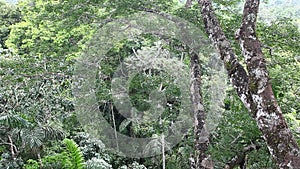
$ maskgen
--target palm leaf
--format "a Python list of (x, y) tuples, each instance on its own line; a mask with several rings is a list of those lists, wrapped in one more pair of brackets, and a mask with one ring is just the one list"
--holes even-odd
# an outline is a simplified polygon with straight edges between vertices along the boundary
[(10, 128), (20, 128), (27, 127), (29, 124), (29, 122), (25, 119), (17, 115), (8, 114), (6, 115), (0, 116), (0, 124), (3, 125), (8, 126)]
[(44, 131), (46, 141), (47, 140), (58, 140), (63, 138), (64, 137), (64, 133), (61, 128), (52, 126), (50, 125), (46, 125), (48, 126), (42, 126), (42, 130)]
[(22, 144), (26, 146), (26, 144), (27, 146), (28, 144), (31, 149), (35, 148), (39, 148), (42, 144), (43, 145), (42, 139), (43, 140), (45, 136), (44, 137), (44, 133), (41, 129), (37, 128), (34, 128), (36, 129), (25, 129), (21, 130), (20, 134), (20, 136), (21, 134)]

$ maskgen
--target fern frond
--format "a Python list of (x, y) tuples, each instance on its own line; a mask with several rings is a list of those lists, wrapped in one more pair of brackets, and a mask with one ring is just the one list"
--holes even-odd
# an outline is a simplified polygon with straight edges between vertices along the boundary
[(65, 143), (65, 144), (72, 163), (72, 169), (84, 169), (84, 159), (81, 151), (77, 144), (76, 144), (74, 140), (68, 139), (67, 138), (62, 141)]

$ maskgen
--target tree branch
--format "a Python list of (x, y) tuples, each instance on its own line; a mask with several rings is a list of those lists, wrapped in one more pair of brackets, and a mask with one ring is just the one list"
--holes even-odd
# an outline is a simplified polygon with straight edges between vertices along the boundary
[(269, 78), (265, 59), (262, 50), (263, 45), (261, 43), (258, 39), (256, 33), (256, 23), (259, 6), (259, 0), (246, 0), (244, 7), (242, 23), (236, 34), (238, 40), (244, 56), (249, 76), (249, 91), (254, 102), (252, 108), (252, 114), (256, 119), (259, 128), (262, 132), (265, 140), (266, 140), (268, 148), (277, 165), (281, 168), (299, 167), (300, 165), (299, 149), (298, 145), (287, 125), (273, 92)]
[(16, 146), (14, 145), (12, 140), (11, 136), (8, 135), (8, 139), (9, 141), (8, 145), (10, 145), (10, 148), (13, 160), (15, 160), (18, 153)]
[(228, 162), (227, 163), (224, 168), (225, 169), (232, 169), (237, 166), (240, 166), (241, 169), (244, 169), (245, 168), (246, 158), (247, 153), (251, 152), (251, 151), (260, 149), (261, 147), (261, 146), (253, 144), (246, 146), (240, 154), (235, 156)]
[(248, 76), (246, 71), (243, 67), (239, 62), (233, 50), (229, 41), (226, 37), (213, 11), (212, 5), (210, 0), (197, 0), (201, 7), (201, 11), (204, 22), (205, 29), (209, 37), (220, 54), (226, 69), (231, 82), (236, 90), (238, 95), (241, 99), (245, 106), (251, 111), (250, 105), (252, 104), (252, 99), (250, 96), (248, 89)]
[(209, 134), (206, 128), (206, 115), (203, 104), (203, 99), (201, 93), (201, 72), (199, 59), (198, 54), (192, 53), (190, 58), (191, 66), (191, 85), (190, 90), (192, 103), (193, 107), (194, 120), (194, 124), (195, 146), (195, 159), (194, 164), (197, 169), (209, 169), (213, 168), (213, 166), (212, 162), (206, 152), (208, 150), (209, 140)]
[(288, 127), (286, 122), (278, 105), (272, 90), (267, 71), (266, 64), (262, 51), (262, 45), (256, 36), (256, 31), (255, 33), (257, 15), (259, 4), (259, 0), (246, 0), (244, 8), (243, 20), (241, 26), (236, 33), (236, 37), (239, 41), (246, 62), (248, 74), (238, 61), (231, 47), (230, 43), (226, 38), (218, 21), (214, 14), (211, 2), (210, 0), (197, 0), (201, 7), (201, 11), (205, 26), (206, 31), (221, 55), (221, 58), (224, 62), (225, 67), (228, 71), (228, 75), (240, 98), (255, 119), (259, 128), (262, 132), (270, 152), (279, 168), (296, 168), (300, 165), (299, 148), (291, 132)]

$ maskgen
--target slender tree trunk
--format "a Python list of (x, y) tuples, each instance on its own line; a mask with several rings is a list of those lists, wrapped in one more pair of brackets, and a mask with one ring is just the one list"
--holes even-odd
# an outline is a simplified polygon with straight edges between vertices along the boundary
[(161, 136), (161, 141), (162, 155), (162, 169), (165, 169), (166, 168), (166, 164), (165, 151), (165, 138), (163, 132)]
[(186, 8), (190, 8), (192, 4), (192, 0), (186, 0), (185, 6)]
[(8, 135), (8, 138), (11, 152), (12, 158), (14, 161), (16, 158), (16, 156), (15, 147), (13, 143), (12, 139), (10, 135)]
[(39, 151), (37, 154), (37, 156), (40, 166), (41, 169), (43, 168), (43, 164), (40, 153)]
[(213, 167), (209, 158), (206, 153), (209, 143), (209, 135), (207, 131), (206, 132), (205, 121), (205, 113), (201, 92), (201, 73), (198, 55), (194, 53), (192, 53), (192, 55), (190, 59), (191, 65), (191, 86), (190, 88), (192, 104), (193, 104), (194, 122), (195, 149), (194, 162), (194, 167), (197, 169), (208, 169), (213, 168)]
[(116, 147), (118, 151), (119, 149), (119, 147), (118, 140), (119, 142), (118, 138), (116, 124), (114, 114), (114, 107), (111, 103), (110, 105), (111, 113), (113, 125), (114, 131), (114, 136), (116, 140)]
[(217, 19), (214, 14), (210, 0), (197, 0), (201, 7), (201, 11), (205, 26), (206, 31), (216, 47), (220, 54), (228, 73), (228, 75), (240, 98), (257, 122), (257, 124), (262, 133), (271, 154), (278, 167), (283, 169), (292, 168), (300, 168), (299, 148), (291, 132), (288, 127), (274, 96), (269, 79), (263, 54), (261, 48), (261, 42), (257, 39), (255, 30), (257, 14), (259, 5), (259, 0), (246, 0), (244, 8), (243, 20), (240, 28), (236, 33), (238, 39), (244, 56), (247, 67), (247, 72), (238, 61), (233, 51), (229, 41), (227, 39)]

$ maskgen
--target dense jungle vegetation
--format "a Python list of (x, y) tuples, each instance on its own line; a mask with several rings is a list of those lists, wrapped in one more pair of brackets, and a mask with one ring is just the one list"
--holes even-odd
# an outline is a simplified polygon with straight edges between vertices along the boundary
[[(74, 74), (78, 60), (89, 58), (104, 51), (96, 51), (114, 38), (96, 38), (104, 34), (101, 30), (115, 20), (125, 18), (141, 11), (153, 13), (153, 11), (177, 17), (189, 22), (203, 32), (203, 38), (208, 39), (203, 22), (199, 4), (195, 1), (187, 8), (186, 1), (152, 0), (69, 0), (32, 0), (6, 1), (0, 0), (0, 169), (85, 169), (186, 169), (190, 168), (195, 150), (193, 127), (189, 128), (175, 145), (169, 145), (167, 140), (161, 140), (162, 133), (179, 131), (176, 121), (182, 114), (190, 114), (190, 104), (190, 59), (189, 48), (177, 39), (164, 37), (146, 32), (115, 42), (103, 55), (96, 70), (94, 92), (100, 117), (96, 115), (92, 118), (103, 118), (112, 128), (112, 138), (118, 133), (134, 138), (150, 138), (150, 142), (144, 147), (143, 152), (157, 154), (150, 157), (127, 157), (114, 152), (107, 144), (107, 138), (96, 133), (106, 129), (83, 120), (87, 115), (78, 108), (73, 88), (75, 84)], [(207, 115), (207, 122), (210, 128), (208, 154), (216, 169), (223, 168), (236, 158), (241, 159), (230, 168), (272, 169), (277, 167), (255, 119), (251, 115), (237, 94), (228, 77), (222, 63), (217, 57), (200, 56), (202, 80), (201, 85), (204, 105)], [(256, 33), (262, 44), (262, 49), (266, 62), (273, 91), (289, 128), (300, 146), (300, 0), (270, 0), (260, 2)], [(239, 60), (244, 66), (243, 55), (235, 36), (235, 31), (239, 28), (242, 18), (244, 0), (213, 0), (213, 8), (222, 28)], [(116, 98), (114, 76), (121, 75), (119, 66), (122, 61), (128, 70), (135, 68), (141, 70), (121, 83), (127, 92), (126, 97)], [(123, 100), (130, 102), (140, 120), (124, 115), (129, 109), (121, 110)], [(118, 148), (129, 146), (121, 143)], [(86, 65), (84, 70), (92, 69)], [(185, 107), (184, 99), (189, 101)], [(161, 60), (157, 59), (158, 52)], [(177, 74), (172, 76), (169, 72)]]

